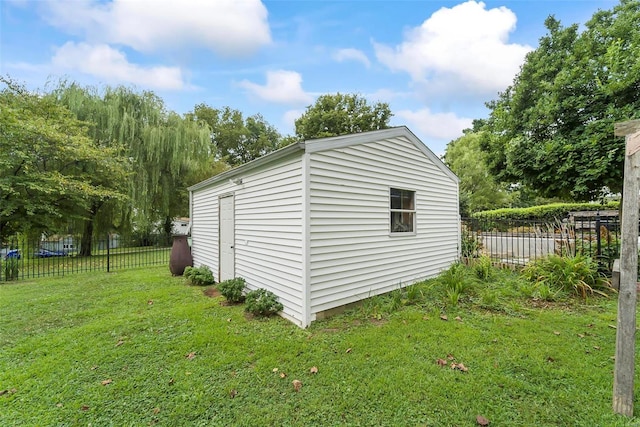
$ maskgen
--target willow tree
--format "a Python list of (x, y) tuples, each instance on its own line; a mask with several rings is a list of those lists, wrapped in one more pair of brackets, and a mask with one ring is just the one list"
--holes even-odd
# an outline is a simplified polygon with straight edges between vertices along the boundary
[(184, 213), (188, 208), (178, 202), (185, 202), (184, 192), (187, 185), (192, 184), (185, 179), (210, 168), (212, 156), (209, 129), (188, 118), (184, 118), (173, 112), (167, 111), (161, 98), (149, 91), (138, 92), (126, 87), (106, 87), (102, 90), (63, 82), (49, 94), (90, 126), (89, 133), (96, 147), (107, 147), (118, 150), (127, 161), (129, 176), (118, 184), (129, 197), (125, 203), (107, 203), (93, 198), (89, 216), (84, 222), (81, 255), (90, 255), (91, 247), (90, 243), (96, 225), (121, 231), (132, 230), (147, 234), (158, 223), (170, 223), (173, 216)]
[(85, 124), (75, 118), (71, 112), (50, 99), (28, 91), (8, 78), (0, 77), (0, 82), (5, 86), (0, 92), (0, 238), (17, 231), (38, 233), (62, 225), (71, 218), (86, 218), (90, 208), (89, 200), (101, 203), (124, 198), (117, 187), (110, 184), (124, 177), (125, 171), (116, 151), (110, 148), (98, 149), (88, 136)]

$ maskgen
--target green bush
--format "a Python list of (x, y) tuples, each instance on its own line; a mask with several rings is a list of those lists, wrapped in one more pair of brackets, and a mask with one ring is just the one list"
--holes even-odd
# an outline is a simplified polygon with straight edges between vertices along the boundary
[(246, 282), (244, 278), (239, 277), (232, 279), (226, 280), (218, 284), (218, 289), (223, 296), (231, 303), (240, 303), (244, 301), (245, 297), (243, 293), (246, 285)]
[(609, 202), (605, 204), (585, 203), (556, 203), (523, 208), (506, 208), (477, 212), (472, 214), (472, 218), (483, 219), (487, 220), (496, 219), (526, 220), (551, 221), (566, 218), (571, 211), (619, 210), (619, 202)]
[(248, 293), (246, 297), (246, 306), (245, 310), (257, 316), (268, 316), (273, 315), (284, 309), (283, 305), (278, 301), (278, 297), (272, 292), (264, 289), (258, 289)]
[(7, 258), (4, 262), (3, 268), (5, 280), (14, 280), (18, 278), (19, 274), (19, 261), (14, 258)]
[(544, 299), (555, 297), (559, 292), (572, 293), (586, 298), (588, 294), (597, 293), (603, 295), (607, 295), (606, 291), (611, 289), (608, 280), (598, 272), (598, 264), (589, 257), (583, 255), (569, 256), (549, 255), (549, 256), (535, 261), (523, 269), (523, 274), (526, 279), (535, 284), (538, 289), (542, 291)]
[(473, 232), (468, 226), (464, 225), (462, 226), (461, 241), (461, 253), (462, 257), (472, 258), (473, 257), (478, 257), (479, 253), (482, 248), (482, 244), (481, 243)]
[(206, 286), (210, 285), (215, 284), (215, 279), (212, 273), (208, 266), (195, 267), (187, 266), (184, 271), (184, 276), (189, 283), (193, 285), (200, 286)]

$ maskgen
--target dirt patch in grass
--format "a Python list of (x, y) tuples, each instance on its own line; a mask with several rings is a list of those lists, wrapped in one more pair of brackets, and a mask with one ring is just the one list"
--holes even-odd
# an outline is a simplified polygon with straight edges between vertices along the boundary
[(213, 298), (220, 296), (222, 296), (221, 295), (220, 291), (216, 288), (215, 287), (211, 287), (203, 291), (203, 293), (207, 296)]
[(377, 326), (381, 326), (386, 324), (387, 322), (388, 324), (388, 320), (384, 319), (372, 318), (370, 318), (370, 323)]

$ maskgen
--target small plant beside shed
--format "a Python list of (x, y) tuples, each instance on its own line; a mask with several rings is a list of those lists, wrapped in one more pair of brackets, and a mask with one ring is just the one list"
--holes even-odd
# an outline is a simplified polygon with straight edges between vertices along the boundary
[(209, 267), (205, 266), (199, 267), (195, 267), (187, 266), (184, 271), (184, 276), (190, 284), (197, 286), (207, 286), (215, 284), (215, 279)]

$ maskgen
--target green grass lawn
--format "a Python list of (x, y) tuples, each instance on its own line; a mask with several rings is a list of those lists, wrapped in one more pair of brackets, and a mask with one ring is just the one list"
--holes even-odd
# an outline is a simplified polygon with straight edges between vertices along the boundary
[[(241, 425), (476, 426), (478, 414), (489, 420), (491, 426), (640, 426), (640, 418), (629, 419), (612, 414), (612, 387), (615, 345), (616, 299), (595, 298), (585, 302), (531, 304), (515, 297), (492, 305), (448, 304), (432, 281), (418, 288), (424, 297), (413, 306), (392, 296), (374, 298), (354, 310), (314, 324), (305, 331), (280, 318), (247, 319), (242, 306), (221, 306), (222, 297), (206, 297), (202, 288), (186, 286), (183, 279), (171, 277), (166, 267), (88, 274), (0, 284), (0, 426), (33, 425), (167, 425)], [(450, 368), (451, 363), (462, 363), (469, 371)], [(303, 387), (296, 393), (291, 381), (299, 380)]]

